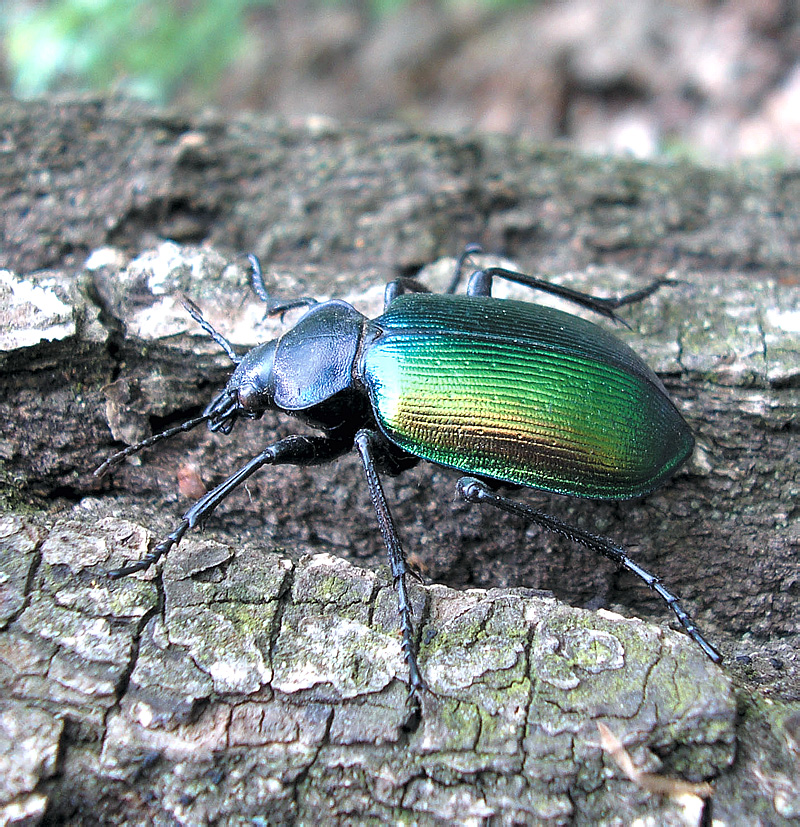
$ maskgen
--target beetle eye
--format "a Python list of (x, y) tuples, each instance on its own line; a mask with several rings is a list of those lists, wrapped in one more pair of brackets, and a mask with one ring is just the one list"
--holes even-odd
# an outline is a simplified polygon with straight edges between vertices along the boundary
[(272, 399), (268, 390), (256, 382), (245, 382), (238, 387), (235, 391), (239, 411), (249, 417), (259, 418), (272, 403)]
[(243, 384), (236, 390), (238, 405), (245, 410), (250, 410), (257, 405), (258, 392), (256, 388), (251, 384)]

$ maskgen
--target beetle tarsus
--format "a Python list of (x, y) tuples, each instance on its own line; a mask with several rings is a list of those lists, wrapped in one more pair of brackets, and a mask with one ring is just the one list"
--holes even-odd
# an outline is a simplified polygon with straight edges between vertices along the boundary
[(108, 576), (114, 580), (146, 569), (155, 564), (175, 545), (179, 542), (190, 527), (189, 522), (184, 518), (176, 530), (159, 543), (139, 561), (133, 561), (125, 564), (119, 568), (108, 572)]
[(706, 641), (689, 615), (680, 605), (679, 598), (670, 592), (657, 577), (633, 561), (623, 549), (602, 536), (592, 534), (567, 524), (556, 518), (493, 492), (486, 484), (473, 477), (462, 477), (457, 484), (457, 495), (466, 502), (487, 504), (506, 512), (517, 515), (550, 531), (587, 547), (603, 555), (637, 576), (666, 602), (689, 637), (696, 642), (713, 662), (720, 663), (723, 657), (716, 648)]

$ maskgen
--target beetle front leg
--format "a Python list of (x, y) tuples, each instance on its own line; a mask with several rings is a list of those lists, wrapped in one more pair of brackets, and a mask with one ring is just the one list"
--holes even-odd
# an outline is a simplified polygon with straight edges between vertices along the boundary
[(493, 492), (486, 484), (473, 477), (462, 477), (457, 484), (457, 495), (466, 502), (487, 504), (506, 512), (517, 515), (546, 529), (598, 552), (637, 576), (666, 602), (686, 632), (703, 650), (714, 663), (721, 663), (722, 657), (718, 650), (705, 639), (691, 618), (680, 604), (678, 597), (673, 594), (652, 574), (634, 562), (623, 549), (602, 536), (592, 534), (567, 524), (556, 518)]
[(154, 564), (182, 539), (186, 532), (204, 519), (238, 486), (264, 465), (290, 464), (295, 465), (308, 465), (328, 462), (344, 454), (350, 447), (349, 441), (340, 441), (327, 437), (298, 435), (284, 438), (266, 448), (235, 473), (196, 502), (187, 510), (178, 526), (139, 561), (128, 563), (120, 568), (109, 572), (109, 576), (116, 579), (145, 569)]
[(267, 291), (260, 262), (257, 256), (253, 254), (248, 254), (247, 258), (251, 266), (251, 285), (255, 293), (266, 305), (265, 317), (280, 316), (282, 321), (285, 314), (290, 310), (303, 307), (310, 308), (319, 303), (316, 299), (309, 297), (302, 297), (291, 300), (281, 300), (272, 298)]
[(409, 696), (418, 696), (419, 690), (425, 686), (418, 668), (412, 609), (408, 593), (406, 578), (409, 574), (413, 574), (409, 567), (382, 488), (381, 482), (375, 467), (374, 448), (375, 434), (368, 430), (360, 430), (356, 435), (354, 445), (361, 458), (380, 529), (389, 557), (394, 586), (398, 595), (399, 612), (402, 635), (402, 646), (409, 672)]

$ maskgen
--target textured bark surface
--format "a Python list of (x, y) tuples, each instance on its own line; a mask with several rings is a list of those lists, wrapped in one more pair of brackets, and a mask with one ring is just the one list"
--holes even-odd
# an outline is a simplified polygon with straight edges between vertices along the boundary
[[(92, 101), (45, 105), (3, 101), (2, 213), (0, 450), (6, 516), (0, 520), (0, 802), (5, 819), (147, 823), (172, 818), (181, 823), (393, 820), (600, 823), (651, 815), (660, 823), (697, 823), (698, 802), (654, 796), (633, 784), (600, 748), (596, 722), (606, 722), (646, 770), (717, 782), (712, 814), (728, 823), (780, 823), (800, 813), (797, 756), (800, 687), (797, 556), (797, 409), (800, 381), (800, 294), (794, 268), (800, 256), (800, 188), (795, 173), (761, 171), (744, 174), (586, 158), (509, 139), (418, 135), (387, 127), (357, 131), (287, 126), (245, 116), (231, 123)], [(256, 476), (167, 558), (162, 570), (111, 582), (102, 574), (171, 529), (190, 501), (297, 424), (269, 416), (225, 437), (198, 431), (166, 442), (98, 482), (90, 472), (112, 450), (196, 413), (224, 382), (230, 366), (175, 301), (178, 292), (190, 294), (215, 326), (241, 348), (274, 336), (281, 325), (263, 321), (237, 252), (257, 251), (277, 294), (345, 297), (367, 314), (379, 313), (385, 281), (461, 249), (470, 240), (511, 256), (518, 266), (596, 293), (624, 293), (666, 273), (683, 281), (624, 313), (632, 330), (616, 329), (660, 373), (699, 439), (695, 458), (669, 485), (640, 502), (606, 504), (521, 492), (517, 495), (589, 530), (611, 536), (682, 595), (699, 624), (729, 659), (719, 670), (682, 634), (667, 630), (668, 610), (636, 581), (586, 552), (504, 516), (453, 503), (454, 472), (421, 465), (385, 486), (407, 550), (430, 586), (413, 586), (426, 693), (419, 721), (408, 721), (394, 595), (358, 461), (352, 456), (322, 468), (269, 470)], [(447, 283), (453, 260), (442, 260), (420, 276), (437, 290)], [(648, 623), (568, 606), (612, 609)]]

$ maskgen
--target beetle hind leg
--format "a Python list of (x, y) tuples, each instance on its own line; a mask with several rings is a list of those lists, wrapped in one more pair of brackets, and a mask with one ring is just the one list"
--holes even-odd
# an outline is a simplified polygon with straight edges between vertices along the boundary
[[(621, 307), (643, 301), (663, 286), (676, 283), (676, 280), (658, 279), (641, 289), (619, 297), (598, 297), (524, 273), (510, 270), (502, 267), (475, 268), (470, 276), (467, 287), (467, 294), (473, 296), (490, 297), (494, 278), (498, 278), (557, 296), (613, 320), (627, 324), (614, 312)], [(467, 246), (458, 259), (452, 281), (446, 292), (450, 294), (455, 292), (465, 272), (464, 268), (471, 256), (483, 253), (483, 249), (477, 243)]]
[(637, 576), (666, 602), (688, 636), (692, 638), (713, 662), (719, 663), (723, 658), (718, 650), (706, 640), (686, 611), (682, 608), (678, 597), (666, 588), (657, 577), (634, 562), (623, 549), (606, 538), (583, 531), (545, 513), (495, 493), (488, 485), (473, 477), (462, 477), (457, 484), (457, 495), (465, 502), (487, 504), (506, 512), (517, 515), (546, 529), (587, 547), (603, 555)]

